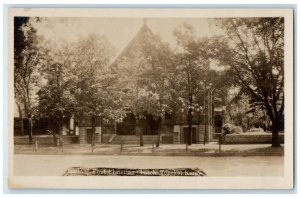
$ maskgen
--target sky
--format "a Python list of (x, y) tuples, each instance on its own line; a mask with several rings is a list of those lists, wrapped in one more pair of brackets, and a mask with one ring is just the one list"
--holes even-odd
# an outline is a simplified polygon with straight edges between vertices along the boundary
[[(117, 54), (120, 53), (136, 34), (142, 26), (144, 22), (144, 18), (78, 18), (74, 17), (72, 18), (46, 18), (40, 22), (33, 22), (34, 27), (37, 29), (38, 33), (48, 39), (52, 42), (58, 44), (62, 43), (64, 41), (75, 41), (82, 36), (86, 36), (91, 33), (98, 34), (106, 37), (108, 40), (116, 49)], [(181, 18), (147, 18), (146, 23), (153, 33), (160, 35), (162, 41), (169, 43), (172, 48), (176, 48), (176, 41), (173, 32), (175, 28), (180, 26), (185, 22), (194, 26), (195, 34), (200, 37), (210, 36), (221, 33), (212, 24), (211, 27), (208, 20), (204, 18), (187, 18), (189, 19)]]

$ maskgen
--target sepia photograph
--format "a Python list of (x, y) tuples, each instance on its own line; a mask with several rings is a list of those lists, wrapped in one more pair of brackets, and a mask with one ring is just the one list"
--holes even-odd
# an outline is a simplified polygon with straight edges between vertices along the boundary
[(9, 46), (9, 135), (9, 188), (126, 189), (293, 189), (293, 150), (294, 144), (293, 107), (293, 9), (124, 9), (103, 9), (34, 8), (30, 9), (10, 8), (8, 27)]

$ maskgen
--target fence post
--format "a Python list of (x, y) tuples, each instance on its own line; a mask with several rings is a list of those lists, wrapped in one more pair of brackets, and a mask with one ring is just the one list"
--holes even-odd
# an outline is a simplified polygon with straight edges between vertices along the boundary
[(122, 153), (123, 147), (123, 141), (121, 141), (121, 146), (120, 150)]
[(35, 143), (35, 151), (38, 152), (38, 142), (36, 138)]
[(64, 149), (63, 143), (63, 139), (61, 139), (61, 148), (62, 152), (64, 152), (63, 148)]
[(221, 151), (222, 137), (222, 133), (219, 137), (219, 152), (221, 155)]
[(94, 139), (92, 137), (91, 148), (92, 153), (94, 149)]
[(154, 140), (152, 143), (152, 154), (154, 151)]

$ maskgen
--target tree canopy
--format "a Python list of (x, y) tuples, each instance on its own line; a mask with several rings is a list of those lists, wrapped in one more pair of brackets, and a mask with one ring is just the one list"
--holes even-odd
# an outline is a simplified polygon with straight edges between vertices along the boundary
[[(15, 18), (15, 84), (15, 98), (24, 105), (26, 117), (35, 111), (34, 96), (38, 92), (38, 105), (39, 115), (49, 116), (57, 120), (58, 125), (62, 126), (62, 118), (74, 115), (78, 117), (89, 117), (95, 126), (95, 119), (100, 117), (104, 121), (121, 122), (128, 112), (133, 113), (137, 123), (151, 114), (154, 118), (163, 122), (166, 114), (180, 114), (191, 126), (194, 114), (205, 111), (208, 101), (208, 95), (212, 96), (232, 108), (229, 112), (237, 108), (243, 109), (241, 105), (247, 100), (249, 105), (243, 106), (246, 112), (251, 111), (265, 111), (272, 122), (273, 140), (272, 146), (278, 146), (278, 135), (279, 123), (284, 113), (284, 18), (236, 18), (212, 19), (213, 23), (224, 31), (224, 36), (197, 37), (192, 26), (186, 23), (174, 29), (173, 33), (177, 42), (177, 48), (173, 49), (157, 35), (153, 34), (145, 23), (142, 28), (121, 54), (114, 60), (114, 49), (107, 39), (103, 36), (91, 34), (72, 42), (64, 42), (60, 47), (50, 47), (51, 41), (46, 41), (37, 35), (36, 31), (30, 24), (30, 18)], [(229, 102), (227, 96), (230, 89), (237, 89), (241, 98), (235, 97), (240, 101), (235, 103)], [(159, 145), (160, 133), (159, 131), (157, 145)], [(140, 131), (142, 141), (142, 131)]]
[(272, 129), (273, 133), (272, 146), (279, 146), (278, 137), (278, 133), (279, 123), (283, 115), (284, 109), (284, 19), (279, 17), (277, 18), (240, 18), (218, 19), (215, 20), (216, 24), (225, 30), (228, 41), (225, 46), (220, 52), (219, 57), (223, 64), (230, 65), (232, 71), (233, 71), (235, 80), (241, 89), (251, 97), (251, 101), (254, 106), (258, 106), (266, 111), (272, 122)]

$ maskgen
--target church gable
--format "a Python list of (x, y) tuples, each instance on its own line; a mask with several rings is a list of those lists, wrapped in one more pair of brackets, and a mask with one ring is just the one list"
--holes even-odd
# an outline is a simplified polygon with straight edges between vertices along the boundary
[(149, 45), (152, 45), (156, 43), (159, 43), (159, 39), (158, 36), (153, 33), (147, 25), (146, 20), (145, 20), (143, 25), (141, 28), (134, 37), (127, 45), (115, 60), (112, 65), (112, 66), (117, 67), (115, 66), (120, 66), (120, 63), (126, 59), (126, 61), (128, 61), (132, 62), (136, 59), (146, 54), (147, 48), (149, 48)]

